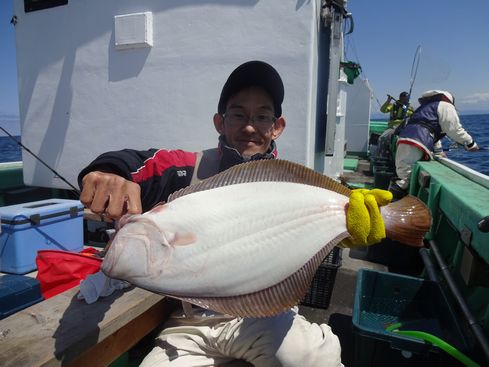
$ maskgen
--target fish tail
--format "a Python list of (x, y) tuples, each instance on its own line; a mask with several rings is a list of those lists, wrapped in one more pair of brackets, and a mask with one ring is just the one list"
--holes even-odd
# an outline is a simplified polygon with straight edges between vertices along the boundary
[(422, 247), (424, 237), (431, 227), (432, 219), (429, 208), (419, 199), (413, 196), (409, 195), (401, 199), (385, 206), (381, 207), (381, 214), (384, 221), (386, 232), (386, 236), (391, 239), (415, 247)]

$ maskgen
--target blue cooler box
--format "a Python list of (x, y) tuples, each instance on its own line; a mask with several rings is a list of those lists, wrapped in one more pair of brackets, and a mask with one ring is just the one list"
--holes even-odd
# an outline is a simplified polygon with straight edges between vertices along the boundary
[(56, 199), (50, 199), (9, 206), (0, 207), (1, 232), (0, 237), (0, 272), (24, 274), (36, 269), (35, 261), (38, 250), (61, 250), (79, 252), (83, 249), (83, 205), (78, 200)]

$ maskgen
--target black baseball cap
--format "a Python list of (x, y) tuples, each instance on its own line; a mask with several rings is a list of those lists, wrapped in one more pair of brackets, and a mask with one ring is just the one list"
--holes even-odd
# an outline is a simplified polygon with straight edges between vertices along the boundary
[(284, 88), (282, 80), (277, 71), (270, 65), (262, 61), (255, 60), (247, 62), (239, 66), (231, 73), (223, 87), (218, 104), (218, 113), (224, 115), (227, 103), (230, 98), (241, 90), (249, 87), (256, 86), (261, 87), (266, 90), (273, 100), (274, 106), (275, 117), (280, 117), (282, 113), (281, 105), (284, 98)]

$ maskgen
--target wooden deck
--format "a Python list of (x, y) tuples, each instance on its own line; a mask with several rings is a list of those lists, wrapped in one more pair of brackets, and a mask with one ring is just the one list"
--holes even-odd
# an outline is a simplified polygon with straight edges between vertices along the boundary
[[(49, 299), (34, 305), (0, 321), (0, 367), (78, 366), (106, 366), (131, 348), (144, 337), (165, 321), (175, 306), (168, 298), (134, 287), (119, 291), (90, 305), (77, 299), (79, 287), (75, 287)], [(384, 266), (356, 259), (351, 256), (346, 248), (343, 252), (342, 266), (338, 270), (329, 309), (322, 309), (300, 306), (300, 313), (312, 322), (327, 323), (332, 313), (351, 316), (357, 270), (364, 267), (385, 270)]]
[(59, 366), (106, 366), (137, 343), (141, 339), (164, 321), (172, 310), (170, 304), (165, 297), (134, 287), (119, 291), (90, 305), (77, 299), (78, 286), (56, 296), (34, 305), (0, 321), (0, 367)]

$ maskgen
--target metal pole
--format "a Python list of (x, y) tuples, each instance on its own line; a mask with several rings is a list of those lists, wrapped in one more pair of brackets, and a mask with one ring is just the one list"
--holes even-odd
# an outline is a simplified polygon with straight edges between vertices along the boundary
[(433, 263), (430, 257), (429, 256), (428, 249), (422, 247), (419, 251), (420, 256), (422, 260), (427, 274), (429, 279), (436, 282), (438, 281), (435, 268)]
[(449, 287), (464, 315), (475, 337), (480, 345), (487, 362), (489, 362), (489, 343), (483, 329), (477, 321), (470, 310), (456, 284), (436, 244), (432, 239), (428, 242), (432, 251), (440, 267), (440, 269)]

